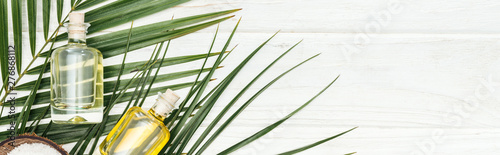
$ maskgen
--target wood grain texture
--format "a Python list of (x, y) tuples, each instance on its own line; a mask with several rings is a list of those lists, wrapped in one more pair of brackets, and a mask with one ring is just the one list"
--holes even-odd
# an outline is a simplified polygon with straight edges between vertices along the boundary
[[(304, 152), (301, 154), (342, 154), (354, 152), (365, 155), (380, 154), (451, 154), (500, 154), (500, 72), (500, 28), (500, 2), (487, 0), (463, 1), (401, 0), (397, 1), (381, 0), (366, 1), (362, 0), (287, 0), (193, 0), (193, 1), (134, 22), (138, 26), (154, 22), (160, 19), (168, 20), (173, 14), (177, 18), (198, 14), (236, 8), (244, 8), (235, 15), (244, 17), (231, 46), (240, 44), (214, 76), (220, 78), (224, 77), (248, 54), (277, 30), (282, 30), (249, 64), (230, 86), (214, 108), (214, 113), (223, 108), (225, 104), (263, 68), (288, 48), (303, 38), (304, 42), (278, 63), (249, 90), (235, 106), (240, 105), (262, 86), (285, 70), (314, 54), (322, 53), (319, 57), (295, 70), (279, 81), (252, 103), (205, 153), (215, 154), (279, 119), (305, 102), (337, 75), (341, 75), (337, 83), (306, 108), (270, 134), (244, 148), (234, 154), (274, 154), (294, 149), (339, 133), (355, 126), (359, 128), (341, 137)], [(205, 53), (208, 49), (215, 27), (209, 28), (173, 41), (168, 56)], [(232, 19), (221, 24), (221, 33), (214, 49), (220, 49), (238, 19)], [(200, 68), (201, 61), (191, 64), (171, 66), (161, 70), (159, 74), (185, 69)], [(129, 58), (146, 59), (154, 47), (150, 47), (129, 53)], [(105, 61), (105, 65), (119, 63), (122, 57), (118, 56)], [(24, 48), (28, 50), (27, 27), (23, 27)], [(128, 28), (129, 24), (125, 24), (104, 33)], [(190, 77), (161, 84), (173, 83), (195, 79)], [(145, 107), (150, 107), (155, 98), (147, 98)], [(179, 95), (184, 96), (188, 90), (180, 90)], [(121, 112), (124, 106), (118, 105), (116, 112)], [(42, 35), (42, 27), (38, 26), (38, 35)], [(21, 81), (31, 80), (35, 77), (27, 77)], [(211, 120), (216, 116), (212, 114), (206, 119)], [(29, 59), (27, 50), (24, 59)], [(71, 148), (71, 143), (63, 148)], [(202, 129), (209, 124), (203, 123)], [(215, 82), (208, 87), (215, 87)]]

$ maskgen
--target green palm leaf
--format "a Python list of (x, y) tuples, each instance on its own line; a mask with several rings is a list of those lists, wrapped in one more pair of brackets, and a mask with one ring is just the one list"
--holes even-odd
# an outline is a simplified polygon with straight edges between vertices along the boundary
[[(111, 100), (114, 100), (115, 98), (116, 93), (120, 86), (121, 78), (122, 74), (123, 76), (123, 71), (125, 66), (126, 58), (129, 51), (130, 40), (132, 35), (133, 21), (131, 22), (131, 26), (129, 30), (127, 41), (127, 46), (126, 46), (124, 55), (122, 61), (121, 66), (120, 64), (119, 73), (116, 82), (114, 82), (113, 87), (112, 95), (111, 96)], [(131, 82), (130, 81), (130, 80), (126, 82), (127, 83)], [(125, 87), (121, 88), (124, 89), (124, 88)]]
[(320, 95), (327, 89), (337, 80), (339, 76), (337, 76), (333, 81), (328, 84), (328, 85), (312, 98), (308, 101), (292, 112), (283, 118), (276, 122), (259, 131), (251, 136), (241, 141), (234, 145), (219, 153), (217, 154), (228, 154), (252, 142), (268, 133), (278, 126), (283, 123), (298, 112), (304, 108)]
[(3, 85), (5, 89), (7, 88), (8, 84), (7, 85), (8, 71), (8, 54), (9, 56), (8, 49), (9, 51), (8, 42), (8, 29), (7, 4), (7, 0), (0, 0), (0, 12), (1, 10), (0, 17), (0, 61), (1, 71), (2, 81), (4, 81)]
[(16, 52), (15, 54), (16, 58), (16, 68), (18, 73), (21, 73), (22, 65), (22, 20), (21, 5), (21, 1), (17, 0), (11, 0), (12, 18), (13, 29), (14, 45)]
[[(133, 35), (138, 38), (167, 31), (167, 30), (178, 29), (182, 27), (190, 25), (218, 17), (232, 13), (233, 13), (242, 9), (232, 9), (234, 10), (229, 10), (210, 13), (181, 18), (177, 19), (164, 21), (134, 28), (132, 36)], [(123, 41), (126, 37), (126, 30), (121, 30), (104, 35), (93, 37), (86, 40), (92, 43), (88, 45), (98, 45), (101, 43), (113, 43), (117, 41)]]
[[(85, 132), (85, 131), (90, 125), (74, 125), (58, 124), (54, 124), (50, 126), (50, 131), (44, 136), (50, 139), (59, 144), (64, 144), (77, 141)], [(119, 117), (119, 115), (112, 115), (109, 117), (109, 121), (110, 122), (106, 123), (107, 131), (108, 132), (110, 131), (112, 127), (116, 124), (116, 121)], [(43, 133), (49, 126), (48, 124), (40, 124), (33, 132), (39, 135), (42, 135)], [(10, 134), (9, 132), (11, 131), (2, 131), (4, 132), (0, 132), (0, 136), (6, 137)], [(26, 128), (26, 130), (30, 130), (34, 128), (32, 127), (30, 128)]]
[(57, 0), (57, 15), (58, 23), (61, 23), (62, 21), (62, 14), (64, 6), (63, 7), (64, 1), (65, 0)]
[[(152, 86), (156, 80), (157, 77), (160, 70), (160, 68), (158, 68), (155, 73), (155, 74), (151, 80), (151, 82), (147, 81), (149, 80), (150, 73), (148, 73), (148, 77), (146, 81), (145, 79), (143, 86), (148, 82), (149, 82), (149, 86), (145, 93), (146, 94), (148, 94), (150, 91), (152, 87)], [(170, 45), (170, 41), (168, 41), (165, 51), (161, 60), (160, 61), (159, 66), (161, 66), (163, 64), (165, 57), (167, 53), (167, 51)], [(138, 106), (141, 107), (142, 107), (143, 104), (146, 98), (147, 97), (143, 97), (141, 102), (140, 102)], [(205, 71), (211, 70), (211, 68), (206, 70), (204, 69), (202, 69), (202, 72)], [(152, 71), (152, 67), (149, 71), (150, 72)]]
[(267, 44), (276, 34), (276, 33), (258, 47), (243, 60), (221, 83), (222, 83), (215, 91), (205, 102), (200, 110), (196, 114), (187, 124), (184, 128), (174, 140), (167, 153), (167, 154), (171, 154), (175, 150), (177, 150), (177, 154), (181, 154), (183, 149), (186, 147), (188, 141), (190, 140), (194, 133), (204, 120), (213, 106), (228, 86), (236, 76), (249, 61), (261, 50), (263, 46)]
[[(157, 0), (153, 1), (149, 0), (136, 0), (134, 1), (116, 1), (111, 3), (92, 10), (87, 12), (86, 13), (85, 22), (89, 23), (94, 26), (89, 27), (88, 34), (91, 34), (96, 32), (132, 21), (172, 7), (184, 3), (190, 0)], [(57, 38), (63, 39), (67, 39), (67, 33), (61, 35)]]
[(36, 45), (36, 29), (37, 21), (36, 23), (37, 11), (37, 0), (27, 0), (27, 5), (28, 19), (28, 23), (29, 37), (32, 57), (33, 56), (35, 55)]
[[(18, 114), (22, 117), (17, 117), (17, 123), (15, 128), (19, 130), (18, 132), (20, 133), (24, 133), (26, 125), (28, 120), (28, 116), (30, 116), (31, 107), (32, 107), (34, 100), (35, 95), (33, 94), (36, 94), (43, 75), (43, 73), (40, 73), (38, 77), (38, 79), (33, 88), (33, 92), (32, 90), (29, 96), (28, 94), (28, 98), (24, 104), (25, 105), (22, 110), (20, 114)], [(45, 63), (46, 65), (49, 59), (49, 58), (47, 58), (45, 59)], [(19, 129), (18, 127), (19, 125)]]
[[(202, 81), (199, 88), (195, 89), (191, 88), (191, 90), (189, 93), (187, 98), (181, 103), (179, 107), (184, 107), (187, 102), (191, 99), (192, 95), (194, 95), (196, 91), (197, 92), (193, 99), (192, 100), (190, 105), (188, 105), (188, 110), (184, 113), (186, 113), (176, 124), (172, 129), (171, 132), (170, 139), (165, 146), (170, 146), (171, 143), (172, 145), (172, 141), (176, 141), (175, 137), (177, 136), (188, 119), (187, 114), (192, 114), (194, 109), (199, 104), (197, 104), (207, 85), (208, 81), (212, 76), (213, 75), (215, 70), (212, 67), (212, 70), (206, 76)], [(236, 25), (221, 51), (226, 51), (233, 37), (240, 22), (241, 18), (240, 19)], [(213, 65), (214, 67), (219, 65), (221, 62), (223, 54), (220, 54), (217, 59)], [(160, 152), (160, 154), (164, 154), (168, 147), (164, 147)], [(170, 155), (176, 147), (174, 146), (169, 149)], [(210, 50), (207, 52), (210, 53), (211, 51), (213, 46), (211, 46)], [(179, 111), (175, 115), (175, 117), (179, 115)], [(206, 61), (205, 62), (203, 66), (205, 65)], [(212, 44), (214, 43), (213, 41)]]
[(98, 4), (107, 0), (86, 0), (83, 2), (78, 4), (75, 8), (75, 10), (80, 10), (85, 9)]
[[(130, 44), (130, 51), (131, 51), (152, 45), (165, 41), (177, 38), (202, 29), (207, 27), (218, 23), (233, 17), (231, 16), (227, 17), (188, 27), (170, 31), (160, 30), (153, 32), (149, 32), (139, 31), (133, 30), (134, 33), (140, 33), (143, 35), (139, 36), (134, 35), (134, 39), (133, 37)], [(126, 41), (122, 40), (114, 42), (109, 42), (105, 41), (101, 42), (89, 38), (87, 44), (92, 47), (94, 47), (102, 51), (103, 58), (107, 58), (118, 55), (123, 54), (124, 50), (125, 49), (121, 48), (126, 46)], [(42, 56), (46, 56), (48, 52), (47, 50), (46, 52), (42, 53)], [(108, 34), (105, 38), (110, 38)]]
[[(303, 147), (289, 151), (282, 153), (278, 154), (281, 155), (290, 155), (298, 153), (306, 150), (321, 144), (336, 138), (341, 136), (357, 128), (358, 127), (353, 127), (355, 128), (350, 129), (339, 134), (335, 135), (331, 137), (329, 137), (319, 141), (312, 144), (307, 145)], [(351, 154), (353, 154), (352, 152)]]
[[(204, 139), (220, 120), (242, 95), (249, 89), (251, 85), (255, 82), (270, 68), (278, 61), (284, 56), (289, 53), (292, 49), (300, 43), (300, 42), (290, 48), (276, 59), (263, 70), (249, 83), (235, 96), (217, 116), (210, 124), (198, 139), (188, 153), (193, 154), (194, 152)], [(205, 143), (196, 154), (201, 154), (226, 127), (235, 119), (238, 114), (244, 110), (248, 105), (250, 103), (266, 89), (276, 81), (289, 72), (307, 61), (312, 59), (308, 59), (303, 62), (292, 68), (286, 72), (285, 72), (276, 78), (260, 90), (246, 102), (225, 122), (220, 126), (217, 130)]]
[(47, 40), (48, 38), (49, 29), (50, 17), (50, 12), (51, 0), (44, 0), (42, 1), (43, 17), (43, 25), (44, 39)]

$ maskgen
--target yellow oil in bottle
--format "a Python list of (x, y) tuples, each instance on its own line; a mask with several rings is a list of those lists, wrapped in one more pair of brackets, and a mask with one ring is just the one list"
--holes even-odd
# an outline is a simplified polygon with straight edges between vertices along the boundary
[(170, 89), (164, 94), (160, 94), (155, 105), (147, 112), (140, 107), (134, 107), (130, 108), (118, 122), (100, 145), (100, 152), (104, 155), (155, 155), (159, 153), (163, 147), (168, 141), (170, 137), (170, 132), (163, 122), (167, 115), (175, 106), (175, 102), (179, 99)]
[(101, 154), (106, 155), (156, 155), (168, 141), (170, 137), (170, 133), (161, 120), (154, 116), (154, 111), (150, 110), (146, 112), (139, 107), (132, 107), (127, 112), (111, 131), (106, 139), (101, 143), (100, 148)]

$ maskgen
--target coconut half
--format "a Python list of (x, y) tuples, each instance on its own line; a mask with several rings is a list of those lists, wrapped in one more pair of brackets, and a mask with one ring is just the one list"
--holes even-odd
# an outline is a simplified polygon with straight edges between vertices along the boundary
[(54, 142), (46, 138), (38, 136), (35, 134), (25, 134), (17, 136), (14, 140), (8, 139), (0, 142), (0, 155), (21, 155), (32, 154), (43, 155), (47, 154), (54, 155), (58, 154), (65, 155), (69, 154), (60, 146)]

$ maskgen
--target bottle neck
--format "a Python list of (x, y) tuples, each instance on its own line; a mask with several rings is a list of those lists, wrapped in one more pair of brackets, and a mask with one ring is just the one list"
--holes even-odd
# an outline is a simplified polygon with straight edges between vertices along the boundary
[(86, 45), (86, 39), (84, 38), (68, 38), (68, 44), (82, 44)]
[(64, 26), (67, 28), (68, 32), (68, 44), (86, 44), (86, 31), (90, 24), (86, 23), (77, 24), (71, 23), (66, 23)]
[[(149, 113), (159, 120), (162, 121), (169, 116), (173, 109), (175, 109), (176, 105), (175, 103), (177, 102), (179, 98), (172, 90), (168, 89), (167, 90), (165, 93), (158, 92), (158, 97), (156, 100), (156, 102), (149, 111)], [(164, 125), (170, 124), (170, 122), (166, 124)]]
[(158, 113), (152, 108), (149, 110), (148, 109), (148, 113), (149, 113), (153, 116), (158, 120), (160, 121), (164, 121), (167, 116), (164, 116)]

